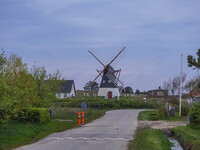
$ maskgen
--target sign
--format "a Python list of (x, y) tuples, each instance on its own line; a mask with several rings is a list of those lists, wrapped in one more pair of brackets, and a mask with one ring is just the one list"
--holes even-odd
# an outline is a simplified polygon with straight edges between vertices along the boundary
[(87, 110), (87, 105), (85, 101), (83, 101), (81, 105), (82, 110)]

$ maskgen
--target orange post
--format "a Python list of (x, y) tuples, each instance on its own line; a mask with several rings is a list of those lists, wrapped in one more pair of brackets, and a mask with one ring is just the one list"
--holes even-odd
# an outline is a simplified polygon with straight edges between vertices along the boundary
[(79, 116), (78, 125), (80, 128), (81, 124), (81, 112), (79, 112)]
[(82, 113), (82, 125), (84, 125), (84, 110)]

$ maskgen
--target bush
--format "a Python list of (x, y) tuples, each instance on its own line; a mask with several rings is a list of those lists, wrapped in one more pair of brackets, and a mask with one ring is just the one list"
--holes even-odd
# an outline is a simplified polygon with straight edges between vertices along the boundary
[(200, 125), (200, 101), (198, 104), (194, 104), (194, 105), (191, 109), (189, 113), (189, 118), (190, 118), (192, 123), (199, 125)]
[(164, 119), (168, 117), (167, 114), (167, 112), (164, 106), (161, 106), (158, 111), (157, 117), (160, 119)]
[(46, 122), (50, 120), (49, 110), (46, 108), (29, 108), (22, 110), (20, 113), (20, 118), (25, 118), (25, 120), (26, 120), (33, 123), (42, 123)]
[(190, 110), (190, 106), (189, 106), (186, 104), (182, 104), (181, 107), (181, 115), (183, 116), (187, 116), (188, 115)]

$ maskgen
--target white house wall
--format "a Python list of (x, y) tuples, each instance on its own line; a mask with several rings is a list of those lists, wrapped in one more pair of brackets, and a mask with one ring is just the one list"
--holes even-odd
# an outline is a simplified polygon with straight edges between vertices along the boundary
[(99, 88), (98, 95), (99, 96), (105, 96), (103, 97), (107, 96), (108, 92), (112, 92), (112, 97), (119, 97), (120, 96), (119, 89), (117, 88)]
[[(75, 89), (73, 85), (70, 93), (57, 93), (56, 92), (56, 97), (60, 99), (67, 98), (75, 96)], [(67, 97), (65, 97), (65, 94), (66, 94)], [(60, 96), (59, 97), (59, 95), (60, 95)]]
[(70, 97), (76, 96), (75, 95), (75, 89), (73, 84), (72, 83), (72, 88), (70, 93)]

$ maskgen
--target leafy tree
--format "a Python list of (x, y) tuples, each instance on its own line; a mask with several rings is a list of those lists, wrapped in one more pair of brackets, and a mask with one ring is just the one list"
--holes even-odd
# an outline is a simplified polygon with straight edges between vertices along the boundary
[[(27, 107), (37, 106), (42, 107), (48, 106), (50, 100), (55, 98), (57, 92), (61, 81), (61, 74), (58, 72), (51, 74), (47, 75), (47, 73), (44, 67), (38, 67), (34, 66), (30, 72), (27, 66), (27, 64), (23, 63), (21, 58), (12, 53), (8, 58), (5, 54), (5, 51), (2, 50), (0, 53), (0, 107), (0, 124), (6, 123), (9, 119), (16, 118), (21, 110)], [(58, 83), (53, 81), (58, 80)]]
[(200, 50), (199, 48), (197, 52), (196, 55), (197, 53), (197, 58), (193, 57), (192, 55), (188, 55), (187, 59), (188, 63), (189, 68), (190, 67), (193, 67), (193, 69), (200, 69)]
[[(193, 57), (192, 55), (188, 55), (187, 59), (188, 63), (189, 68), (190, 67), (193, 67), (193, 69), (197, 69), (197, 72), (200, 68), (200, 50), (199, 48), (197, 52), (196, 55), (197, 53), (197, 58)], [(200, 82), (198, 82), (198, 86), (200, 89)]]
[(133, 91), (132, 88), (129, 86), (125, 87), (122, 91), (124, 93), (131, 93), (132, 95)]
[(140, 94), (140, 91), (137, 89), (136, 88), (135, 94)]
[(98, 90), (99, 88), (99, 84), (96, 82), (92, 83), (92, 81), (88, 81), (90, 82), (87, 82), (83, 88), (85, 89), (83, 90)]
[(52, 100), (56, 98), (56, 92), (58, 92), (60, 87), (61, 82), (62, 84), (63, 79), (61, 79), (61, 75), (59, 71), (53, 74), (50, 74), (48, 75), (46, 70), (44, 66), (41, 67), (39, 66), (34, 65), (31, 69), (31, 73), (36, 83), (37, 88), (36, 89), (35, 91), (37, 95), (37, 99), (34, 104), (34, 106), (41, 107), (45, 107), (49, 105), (50, 100)]

